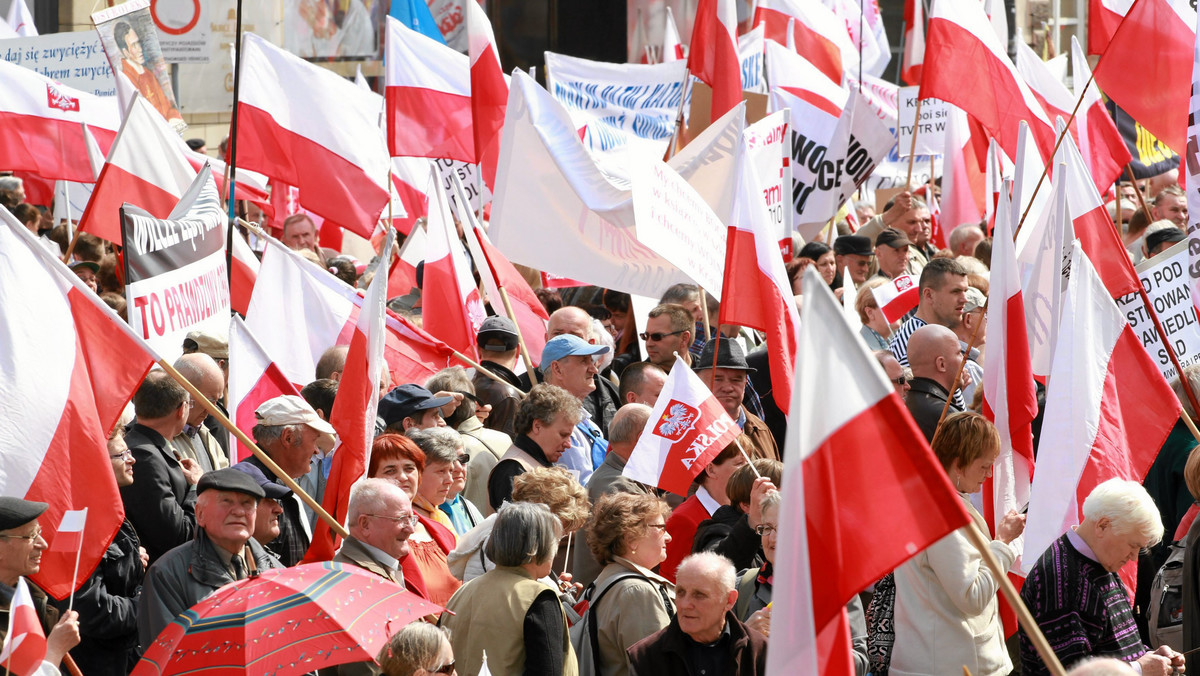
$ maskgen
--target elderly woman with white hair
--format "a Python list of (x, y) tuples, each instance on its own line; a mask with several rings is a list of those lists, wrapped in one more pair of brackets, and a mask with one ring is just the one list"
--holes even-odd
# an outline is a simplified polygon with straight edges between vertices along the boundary
[[(1038, 559), (1022, 587), (1021, 596), (1061, 663), (1068, 668), (1089, 657), (1109, 657), (1136, 664), (1142, 676), (1162, 676), (1183, 672), (1185, 657), (1165, 645), (1150, 653), (1141, 641), (1125, 587), (1117, 573), (1125, 565), (1137, 560), (1139, 552), (1161, 540), (1164, 528), (1154, 502), (1140, 483), (1112, 478), (1095, 487), (1082, 504), (1084, 520), (1061, 536)], [(1023, 630), (1020, 636), (1021, 673), (1025, 676), (1037, 676), (1050, 673)]]
[(545, 505), (517, 502), (504, 504), (497, 513), (494, 527), (486, 546), (486, 556), (498, 566), (462, 586), (448, 602), (440, 623), (451, 631), (451, 641), (458, 668), (464, 675), (480, 672), (485, 653), (490, 673), (511, 675), (572, 676), (577, 673), (577, 661), (568, 635), (566, 617), (556, 589), (539, 580), (550, 573), (562, 531), (558, 518)]

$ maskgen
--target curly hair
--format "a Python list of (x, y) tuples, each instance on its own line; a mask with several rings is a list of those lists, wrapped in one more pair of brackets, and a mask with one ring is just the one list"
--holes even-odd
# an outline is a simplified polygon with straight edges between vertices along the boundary
[(536, 468), (513, 478), (512, 501), (544, 504), (560, 519), (564, 533), (571, 533), (582, 527), (588, 519), (590, 505), (586, 489), (575, 480), (565, 468), (554, 466)]
[(542, 383), (534, 386), (519, 404), (515, 417), (515, 431), (519, 434), (527, 434), (532, 430), (533, 422), (538, 420), (547, 425), (552, 424), (559, 415), (565, 415), (574, 424), (578, 423), (581, 417), (581, 406), (579, 400), (562, 388)]
[(601, 566), (609, 564), (618, 556), (623, 556), (627, 553), (628, 543), (641, 537), (648, 531), (650, 520), (657, 516), (668, 517), (671, 511), (669, 505), (662, 499), (650, 494), (613, 493), (603, 496), (596, 505), (586, 531), (587, 545)]
[(401, 458), (409, 459), (415, 464), (419, 472), (423, 472), (425, 465), (425, 454), (415, 442), (402, 434), (388, 432), (380, 435), (374, 439), (367, 473), (368, 477), (375, 477), (381, 464), (386, 461)]

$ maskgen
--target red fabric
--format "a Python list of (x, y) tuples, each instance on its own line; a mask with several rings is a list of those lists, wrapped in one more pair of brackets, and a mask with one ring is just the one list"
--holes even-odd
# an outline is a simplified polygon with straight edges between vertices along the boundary
[[(48, 179), (58, 179), (86, 183), (94, 182), (96, 178), (91, 165), (82, 125), (78, 122), (5, 112), (0, 112), (0, 165), (7, 170), (22, 170), (31, 172)], [(89, 130), (103, 152), (107, 153), (116, 137), (115, 131), (89, 125)]]
[[(925, 28), (923, 0), (905, 0), (903, 20), (905, 28), (905, 49), (902, 62), (901, 76), (907, 85), (914, 86), (919, 85), (922, 77), (924, 50), (924, 36)], [(920, 54), (912, 47), (918, 40), (920, 44)]]
[(507, 105), (508, 89), (494, 47), (490, 45), (470, 67), (472, 123), (476, 162), (481, 166), (483, 182), (490, 188), (495, 188), (500, 140)]
[(26, 197), (25, 202), (31, 204), (50, 208), (53, 204), (55, 185), (55, 181), (46, 179), (31, 172), (25, 171), (14, 171), (13, 176), (22, 179)]
[(1139, 279), (1125, 248), (1119, 238), (1105, 207), (1099, 206), (1083, 215), (1073, 218), (1074, 231), (1082, 247), (1112, 297), (1117, 298), (1132, 293), (1138, 292), (1141, 287)]
[(712, 88), (711, 120), (715, 121), (742, 102), (741, 67), (736, 45), (735, 29), (736, 17), (729, 23), (729, 17), (721, 17), (720, 12), (732, 0), (700, 0), (693, 28), (687, 69), (696, 77)]
[(853, 655), (853, 646), (851, 638), (847, 611), (843, 609), (842, 613), (823, 626), (817, 633), (818, 667), (821, 676), (854, 676), (856, 672)]
[[(1113, 36), (1094, 71), (1094, 77), (1101, 90), (1153, 135), (1181, 156), (1186, 154), (1189, 105), (1195, 36), (1193, 28), (1185, 24), (1164, 0), (1139, 0), (1132, 7)], [(1133, 63), (1139, 64), (1137, 76), (1131, 78), (1128, 66)], [(1146, 58), (1148, 49), (1152, 51), (1154, 58)]]
[(659, 574), (674, 583), (676, 570), (683, 559), (691, 553), (693, 541), (699, 524), (711, 516), (696, 495), (692, 495), (673, 511), (666, 523), (667, 531), (673, 539), (667, 545), (667, 558), (659, 565)]
[(1191, 526), (1200, 512), (1200, 505), (1193, 504), (1185, 514), (1173, 536), (1173, 541), (1178, 541), (1184, 539)]
[[(792, 24), (792, 31), (796, 52), (808, 60), (831, 80), (836, 83), (841, 83), (843, 78), (843, 66), (841, 50), (834, 41), (816, 31), (798, 17)], [(755, 10), (754, 25), (764, 25), (764, 38), (772, 40), (786, 46), (789, 20), (793, 18), (786, 13), (773, 8), (760, 6)]]
[[(20, 599), (14, 597), (9, 619), (12, 631), (5, 636), (5, 651), (3, 655), (5, 659), (1, 662), (6, 674), (11, 673), (22, 676), (35, 674), (47, 654), (47, 641), (35, 608), (32, 604), (26, 588)], [(22, 580), (17, 583), (19, 587), (27, 587), (27, 583)]]
[[(1132, 160), (1131, 154), (1102, 101), (1097, 101), (1086, 112), (1086, 122), (1081, 131), (1088, 138), (1086, 160), (1089, 166), (1098, 192), (1105, 193), (1113, 186), (1125, 168)], [(1185, 174), (1181, 167), (1180, 176)]]
[(474, 139), (472, 133), (472, 110), (470, 97), (439, 91), (410, 87), (388, 86), (385, 91), (388, 147), (392, 156), (443, 158), (475, 163)]
[(181, 195), (174, 194), (145, 179), (134, 174), (115, 164), (105, 163), (91, 198), (80, 219), (78, 229), (122, 246), (120, 207), (127, 202), (143, 209), (156, 218), (166, 218), (179, 202)]
[(537, 366), (540, 361), (540, 356), (545, 344), (545, 330), (549, 315), (526, 280), (511, 263), (490, 241), (485, 233), (477, 229), (475, 233), (491, 273), (498, 287), (502, 287), (508, 295), (527, 350), (532, 361)]
[(1087, 13), (1088, 23), (1087, 36), (1088, 34), (1087, 51), (1088, 55), (1100, 55), (1104, 53), (1124, 16), (1108, 8), (1103, 0), (1089, 0)]

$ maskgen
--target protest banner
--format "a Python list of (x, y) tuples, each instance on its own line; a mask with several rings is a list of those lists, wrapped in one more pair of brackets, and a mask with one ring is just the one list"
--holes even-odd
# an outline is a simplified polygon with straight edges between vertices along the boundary
[(116, 88), (123, 110), (132, 98), (132, 90), (137, 90), (166, 119), (180, 131), (187, 128), (177, 107), (167, 68), (158, 40), (158, 35), (150, 10), (150, 0), (129, 0), (125, 3), (93, 13), (91, 17), (115, 77), (123, 75), (125, 80), (118, 78)]
[[(1200, 363), (1200, 325), (1191, 298), (1191, 281), (1188, 271), (1187, 241), (1185, 240), (1136, 266), (1140, 281), (1152, 303), (1168, 339), (1171, 343), (1183, 368)], [(1176, 376), (1176, 372), (1140, 294), (1130, 294), (1115, 300), (1131, 327), (1168, 381)]]
[(755, 165), (756, 172), (763, 184), (762, 194), (772, 223), (771, 237), (777, 241), (785, 261), (795, 256), (792, 250), (792, 221), (794, 213), (784, 196), (790, 195), (792, 183), (790, 109), (783, 109), (746, 128), (744, 138), (749, 158)]
[(164, 60), (170, 63), (206, 63), (210, 58), (208, 44), (211, 37), (209, 23), (208, 2), (200, 2), (196, 0), (150, 0), (150, 13), (158, 32), (158, 39)]
[(140, 208), (127, 204), (120, 207), (129, 322), (133, 329), (165, 359), (172, 361), (181, 354), (184, 337), (192, 330), (226, 331), (230, 312), (230, 299), (225, 250), (225, 214), (207, 165), (199, 173), (168, 219), (156, 219)]
[(33, 70), (58, 83), (98, 96), (114, 96), (116, 92), (112, 70), (105, 56), (100, 37), (95, 31), (57, 33), (31, 37), (6, 39), (0, 45), (0, 58), (10, 63)]
[(725, 258), (726, 227), (695, 189), (672, 168), (660, 160), (634, 162), (630, 166), (633, 206), (637, 239), (677, 267), (715, 298), (720, 299)]
[[(1152, 177), (1179, 167), (1180, 159), (1176, 153), (1122, 109), (1110, 100), (1107, 107), (1125, 144), (1133, 157), (1129, 166), (1135, 177), (1139, 179)], [(1120, 178), (1127, 181), (1127, 173)]]
[(768, 94), (767, 84), (763, 74), (764, 58), (764, 26), (760, 24), (738, 38), (738, 54), (741, 67), (742, 90), (763, 94)]
[(920, 105), (920, 121), (914, 120), (917, 110), (919, 86), (899, 88), (897, 138), (900, 157), (907, 158), (913, 146), (914, 127), (916, 131), (915, 148), (916, 155), (940, 154), (943, 144), (943, 138), (949, 113), (947, 104), (939, 99), (925, 98)]
[(610, 64), (546, 52), (547, 89), (568, 111), (576, 129), (582, 129), (583, 144), (609, 169), (625, 176), (630, 157), (662, 159), (675, 129), (676, 117), (684, 91), (686, 63), (681, 61), (650, 65), (636, 64)]

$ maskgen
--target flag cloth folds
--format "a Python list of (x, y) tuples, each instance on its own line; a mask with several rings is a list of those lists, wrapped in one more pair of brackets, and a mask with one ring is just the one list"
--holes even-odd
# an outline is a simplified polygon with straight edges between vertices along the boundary
[(676, 361), (651, 412), (649, 420), (633, 449), (623, 471), (624, 476), (647, 485), (655, 486), (685, 497), (693, 480), (726, 446), (734, 441), (741, 432), (736, 423), (694, 372), (676, 354)]
[(478, 2), (466, 2), (467, 25), (469, 48), (471, 104), (475, 162), (480, 165), (484, 182), (490, 187), (495, 187), (495, 181), (501, 133), (503, 125), (508, 96), (508, 87), (498, 56), (498, 50), (490, 21)]
[(904, 274), (872, 288), (871, 291), (879, 308), (890, 323), (898, 321), (919, 304), (920, 298), (918, 284), (910, 275)]
[(662, 48), (662, 52), (660, 62), (669, 62), (682, 60), (686, 58), (684, 51), (684, 46), (681, 40), (671, 7), (667, 5)]
[[(5, 346), (0, 361), (0, 391), (21, 394), (0, 407), (0, 448), (6, 449), (0, 472), (0, 495), (49, 503), (42, 522), (56, 525), (68, 509), (91, 508), (90, 532), (79, 558), (80, 579), (87, 580), (120, 527), (124, 513), (107, 452), (107, 437), (122, 410), (156, 358), (130, 328), (6, 210), (0, 208), (0, 345)], [(70, 595), (76, 555), (45, 554), (34, 581), (51, 595), (60, 599)], [(51, 548), (55, 548), (58, 534), (48, 530), (44, 535)]]
[[(385, 60), (386, 87), (385, 91), (387, 148), (392, 156), (406, 156), (450, 159), (474, 163), (476, 156), (472, 127), (473, 110), (471, 61), (469, 57), (408, 28), (389, 17), (387, 21), (387, 34)], [(488, 103), (494, 105), (491, 96), (495, 92), (489, 92)]]
[(373, 232), (375, 224), (387, 203), (390, 162), (379, 125), (378, 99), (335, 73), (305, 61), (273, 45), (253, 33), (245, 33), (238, 63), (242, 77), (236, 145), (236, 163), (298, 188), (300, 205), (368, 239)]
[(7, 170), (28, 171), (44, 178), (89, 183), (96, 181), (89, 162), (86, 138), (80, 123), (87, 123), (101, 150), (107, 152), (120, 125), (120, 114), (114, 97), (103, 98), (59, 84), (37, 72), (0, 59), (0, 120), (0, 165)]
[(789, 279), (779, 252), (777, 239), (772, 233), (772, 223), (762, 196), (762, 188), (753, 162), (749, 160), (748, 151), (744, 144), (734, 210), (728, 226), (722, 297), (737, 301), (721, 303), (719, 323), (745, 326), (763, 331), (770, 346), (769, 359), (772, 386), (775, 400), (784, 414), (788, 413), (793, 383), (791, 378), (796, 357), (799, 320)]
[(955, 0), (934, 0), (930, 15), (920, 93), (921, 98), (938, 98), (956, 105), (973, 117), (993, 136), (1009, 157), (1015, 157), (1018, 137), (1018, 123), (1023, 120), (1029, 123), (1043, 157), (1051, 155), (1055, 140), (1052, 123), (1028, 86), (1019, 74), (996, 35), (980, 3)]
[(1076, 115), (1079, 148), (1091, 171), (1097, 190), (1102, 194), (1106, 193), (1132, 160), (1132, 155), (1108, 111), (1097, 87), (1089, 82), (1092, 78), (1092, 72), (1076, 37), (1072, 35), (1072, 74), (1074, 86), (1074, 98), (1083, 98)]
[(844, 83), (844, 74), (849, 67), (857, 65), (857, 48), (851, 43), (844, 24), (830, 9), (819, 2), (800, 0), (763, 0), (757, 4), (754, 20), (755, 25), (764, 24), (765, 38), (790, 48), (817, 67), (827, 78), (839, 86)]
[(47, 640), (42, 627), (25, 578), (19, 577), (9, 607), (7, 629), (0, 652), (0, 664), (6, 672), (21, 676), (31, 676), (37, 672), (46, 655), (47, 649)]
[[(1114, 33), (1094, 70), (1095, 81), (1106, 96), (1127, 112), (1148, 131), (1181, 156), (1188, 150), (1186, 137), (1194, 47), (1196, 39), (1196, 11), (1188, 0), (1137, 0)], [(1138, 75), (1130, 78), (1127, 66), (1132, 63), (1139, 63)], [(1154, 59), (1146, 59), (1147, 46), (1152, 46)]]
[(710, 120), (715, 121), (737, 106), (742, 100), (741, 66), (738, 53), (736, 8), (734, 0), (700, 0), (693, 28), (688, 59), (688, 70), (697, 78), (712, 87), (712, 99)]
[[(285, 395), (300, 395), (299, 390), (283, 373), (267, 354), (239, 316), (231, 317), (228, 335), (229, 374), (228, 385), (228, 396), (230, 417), (240, 431), (252, 438), (252, 429), (257, 423), (255, 412), (261, 404), (275, 397)], [(251, 456), (253, 451), (231, 436), (231, 444), (236, 446), (234, 461), (239, 462)]]
[[(474, 358), (478, 353), (476, 338), (480, 326), (486, 317), (486, 312), (478, 289), (475, 284), (454, 224), (445, 191), (435, 190), (431, 194), (423, 275), (422, 312), (424, 329), (456, 350)], [(435, 185), (441, 185), (442, 179), (439, 175), (435, 180)]]
[(925, 31), (924, 0), (905, 0), (904, 11), (904, 48), (901, 75), (904, 81), (911, 86), (916, 86), (920, 84), (925, 50)]
[(167, 218), (196, 177), (197, 171), (180, 150), (180, 136), (142, 96), (135, 95), (101, 171), (91, 198), (79, 222), (79, 231), (89, 233), (119, 245), (122, 241), (119, 209), (123, 203), (130, 203), (143, 209), (156, 218)]
[[(321, 506), (339, 523), (346, 523), (350, 493), (354, 484), (365, 477), (373, 439), (382, 377), (386, 364), (384, 357), (386, 338), (387, 267), (381, 264), (369, 286), (352, 336), (330, 416), (330, 422), (337, 432), (340, 443), (334, 455)], [(322, 518), (314, 527), (312, 540), (303, 560), (307, 563), (332, 560), (337, 548), (337, 537)], [(390, 228), (381, 252), (381, 261), (390, 258), (394, 249), (395, 231)]]
[(435, 41), (445, 44), (445, 40), (425, 0), (393, 0), (390, 5), (389, 14), (403, 25)]
[(33, 15), (29, 10), (24, 0), (12, 0), (7, 17), (7, 22), (10, 28), (18, 35), (22, 37), (31, 37), (39, 35), (38, 31), (35, 25)]
[[(818, 644), (844, 633), (844, 605), (860, 591), (931, 544), (970, 521), (959, 497), (887, 378), (858, 333), (842, 320), (840, 306), (814, 269), (804, 279), (806, 294), (788, 434), (776, 559), (772, 641), (795, 649), (767, 652), (769, 675), (809, 673), (836, 674), (854, 673), (842, 662), (850, 656), (847, 650), (818, 649)], [(883, 532), (868, 525), (881, 523), (890, 524)], [(868, 537), (873, 544), (866, 549), (860, 546)], [(820, 662), (820, 672), (811, 666)]]
[[(1061, 324), (1053, 357), (1046, 398), (1046, 413), (1039, 440), (1038, 468), (1033, 481), (1022, 562), (1026, 573), (1064, 529), (1081, 522), (1083, 500), (1102, 482), (1116, 477), (1141, 483), (1180, 414), (1178, 401), (1122, 312), (1113, 301), (1079, 241), (1072, 245), (1069, 281), (1063, 303)], [(1121, 569), (1126, 583), (1133, 589), (1130, 567)]]

